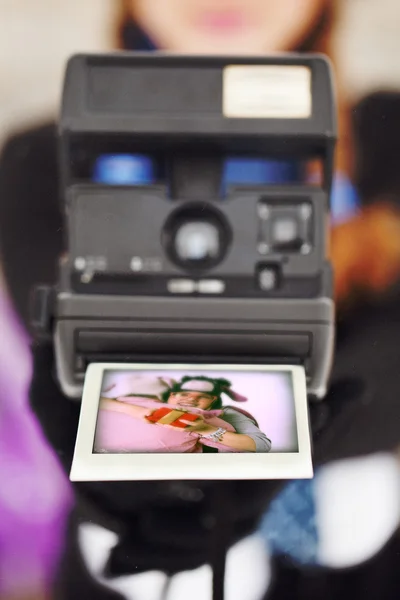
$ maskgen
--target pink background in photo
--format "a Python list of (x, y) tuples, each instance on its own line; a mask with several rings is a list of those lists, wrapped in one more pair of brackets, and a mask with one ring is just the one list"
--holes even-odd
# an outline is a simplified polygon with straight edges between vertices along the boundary
[(244, 403), (237, 403), (223, 394), (222, 398), (224, 406), (232, 405), (245, 410), (250, 413), (257, 419), (260, 429), (271, 439), (273, 452), (293, 452), (298, 451), (294, 399), (290, 372), (252, 372), (200, 371), (185, 371), (109, 371), (104, 374), (103, 391), (111, 384), (116, 384), (115, 390), (103, 394), (113, 397), (113, 391), (119, 390), (121, 394), (137, 393), (139, 391), (134, 382), (135, 375), (140, 376), (140, 393), (144, 393), (142, 376), (149, 377), (148, 393), (154, 393), (156, 378), (172, 378), (179, 381), (185, 375), (203, 375), (216, 378), (221, 377), (231, 381), (233, 390), (247, 397), (248, 401)]

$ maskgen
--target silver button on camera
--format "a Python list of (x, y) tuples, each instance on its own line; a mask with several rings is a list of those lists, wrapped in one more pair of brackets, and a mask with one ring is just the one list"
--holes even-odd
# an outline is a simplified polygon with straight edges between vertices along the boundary
[(258, 284), (261, 290), (266, 291), (272, 291), (278, 287), (278, 271), (276, 267), (272, 266), (263, 266), (258, 269), (257, 276), (258, 280)]
[(139, 272), (143, 270), (143, 266), (144, 266), (142, 257), (135, 256), (131, 259), (130, 263), (130, 267), (133, 272)]
[(225, 289), (225, 285), (224, 281), (215, 279), (211, 280), (202, 280), (198, 282), (198, 292), (206, 294), (219, 294), (223, 293)]
[(196, 282), (192, 280), (188, 279), (170, 279), (167, 284), (167, 288), (170, 293), (182, 294), (193, 293), (196, 291)]

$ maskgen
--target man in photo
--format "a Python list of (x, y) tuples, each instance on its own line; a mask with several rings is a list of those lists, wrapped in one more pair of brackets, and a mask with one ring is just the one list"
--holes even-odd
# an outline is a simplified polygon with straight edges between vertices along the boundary
[(239, 402), (244, 402), (248, 399), (233, 391), (229, 380), (202, 376), (185, 376), (178, 382), (173, 382), (161, 392), (159, 397), (149, 397), (148, 390), (156, 391), (149, 376), (148, 389), (133, 395), (129, 394), (115, 398), (101, 397), (94, 448), (95, 452), (269, 452), (271, 448), (271, 441), (259, 428), (256, 419), (244, 410), (231, 406), (223, 407), (221, 395), (225, 394), (233, 400)]

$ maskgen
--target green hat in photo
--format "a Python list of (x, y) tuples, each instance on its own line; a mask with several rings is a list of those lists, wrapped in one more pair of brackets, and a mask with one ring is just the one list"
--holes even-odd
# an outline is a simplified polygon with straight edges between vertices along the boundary
[(220, 400), (222, 394), (226, 394), (231, 399), (238, 402), (246, 402), (247, 398), (231, 389), (232, 383), (224, 378), (215, 378), (204, 376), (185, 376), (179, 381), (174, 383), (169, 389), (165, 391), (162, 397), (164, 401), (168, 400), (170, 394), (188, 391), (199, 392), (213, 396)]

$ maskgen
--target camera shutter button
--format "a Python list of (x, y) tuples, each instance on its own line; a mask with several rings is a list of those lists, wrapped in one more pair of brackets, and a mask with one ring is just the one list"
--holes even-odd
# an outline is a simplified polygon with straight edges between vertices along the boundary
[(257, 281), (259, 288), (264, 291), (270, 291), (274, 290), (278, 287), (279, 283), (279, 273), (277, 265), (259, 265), (256, 272)]

